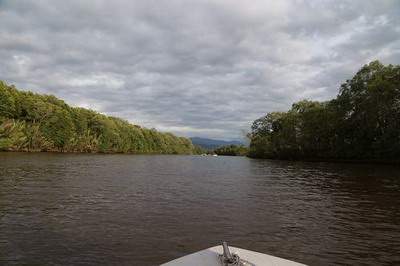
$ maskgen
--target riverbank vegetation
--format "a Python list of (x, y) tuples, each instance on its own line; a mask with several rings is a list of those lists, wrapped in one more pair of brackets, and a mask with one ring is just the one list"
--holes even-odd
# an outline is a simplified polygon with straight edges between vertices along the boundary
[(229, 145), (227, 146), (223, 146), (218, 148), (214, 150), (214, 153), (218, 155), (235, 156), (246, 156), (248, 152), (248, 148), (242, 145)]
[(341, 85), (338, 96), (333, 100), (322, 102), (304, 100), (293, 104), (291, 109), (286, 112), (272, 112), (254, 121), (250, 135), (251, 142), (249, 156), (256, 158), (293, 159), (329, 159), (352, 160), (398, 160), (400, 156), (400, 65), (382, 65), (379, 61), (374, 61), (360, 69), (353, 78)]
[(195, 151), (190, 139), (179, 137), (169, 133), (163, 133), (131, 124), (124, 120), (118, 118), (107, 116), (91, 110), (69, 106), (63, 101), (51, 95), (41, 95), (30, 92), (21, 91), (0, 81), (0, 150), (7, 151), (42, 151), (75, 152), (136, 153), (181, 154), (191, 154)]

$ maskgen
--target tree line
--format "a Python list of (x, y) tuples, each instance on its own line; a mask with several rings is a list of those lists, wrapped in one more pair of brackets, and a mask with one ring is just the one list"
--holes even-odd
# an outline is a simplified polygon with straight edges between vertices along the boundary
[(323, 102), (304, 100), (293, 104), (290, 110), (286, 112), (271, 112), (253, 122), (249, 137), (251, 141), (250, 146), (249, 156), (257, 158), (294, 159), (333, 159), (356, 160), (398, 160), (400, 156), (400, 65), (383, 65), (377, 60), (362, 67), (351, 80), (347, 81), (341, 85), (339, 93), (335, 99)]
[(248, 152), (248, 148), (243, 145), (235, 145), (231, 144), (233, 145), (222, 146), (215, 149), (214, 149), (213, 153), (218, 154), (216, 155), (231, 156), (246, 156)]
[(176, 136), (172, 134), (159, 132), (154, 129), (147, 129), (118, 118), (107, 116), (91, 110), (69, 106), (63, 101), (51, 95), (42, 95), (19, 90), (0, 80), (0, 150), (7, 151), (48, 151), (71, 152), (134, 153), (183, 154), (191, 154), (195, 151), (190, 139)]

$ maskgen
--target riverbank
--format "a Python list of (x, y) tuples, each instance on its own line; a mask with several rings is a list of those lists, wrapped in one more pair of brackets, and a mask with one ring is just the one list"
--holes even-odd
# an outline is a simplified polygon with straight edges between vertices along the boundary
[(130, 155), (183, 155), (181, 156), (188, 155), (200, 155), (196, 153), (171, 153), (143, 152), (142, 153), (138, 152), (116, 152), (94, 151), (90, 151), (86, 152), (78, 151), (69, 151), (47, 150), (0, 150), (0, 153), (13, 153), (32, 154), (36, 154), (34, 153), (43, 154), (47, 154), (45, 153), (52, 154), (102, 154), (106, 155), (108, 154), (113, 155), (111, 154)]
[(155, 129), (148, 129), (119, 118), (105, 115), (89, 109), (70, 106), (63, 101), (51, 95), (42, 95), (30, 92), (19, 90), (13, 86), (0, 81), (0, 150), (26, 151), (89, 152), (114, 153), (179, 154), (190, 154), (195, 152), (195, 148), (188, 138), (180, 137), (170, 133), (160, 132)]
[(271, 112), (253, 122), (252, 130), (249, 136), (251, 141), (249, 155), (258, 158), (283, 158), (307, 160), (315, 160), (348, 162), (377, 163), (398, 163), (400, 156), (400, 110), (399, 106), (400, 98), (400, 65), (384, 65), (378, 61), (374, 61), (364, 66), (355, 74), (353, 78), (345, 81), (340, 87), (337, 97), (331, 100), (322, 102), (307, 100), (303, 100), (292, 104), (292, 108), (285, 112)]

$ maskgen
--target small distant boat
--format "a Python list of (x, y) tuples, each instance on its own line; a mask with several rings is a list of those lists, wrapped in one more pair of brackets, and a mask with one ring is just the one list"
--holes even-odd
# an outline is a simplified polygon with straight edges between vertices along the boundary
[(306, 266), (303, 264), (292, 261), (244, 249), (233, 247), (228, 247), (227, 243), (223, 241), (222, 245), (209, 248), (171, 261), (161, 265), (162, 266)]
[(217, 154), (213, 154), (212, 156), (217, 157), (218, 155)]

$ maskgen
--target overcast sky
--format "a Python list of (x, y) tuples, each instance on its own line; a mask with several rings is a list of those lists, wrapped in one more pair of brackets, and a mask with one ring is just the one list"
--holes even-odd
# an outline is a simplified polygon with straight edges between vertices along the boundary
[(400, 64), (400, 0), (301, 1), (231, 0), (200, 1), (150, 0), (136, 1), (128, 0), (82, 1), (0, 0), (0, 78), (23, 89), (55, 95), (63, 99), (69, 104), (93, 109), (103, 113), (126, 119), (133, 123), (186, 136), (196, 136), (226, 139), (242, 138), (243, 131), (248, 131), (252, 121), (271, 111), (282, 111), (290, 108), (292, 102), (303, 99), (326, 100), (336, 96), (340, 83), (351, 77), (362, 65), (376, 59), (385, 63)]

